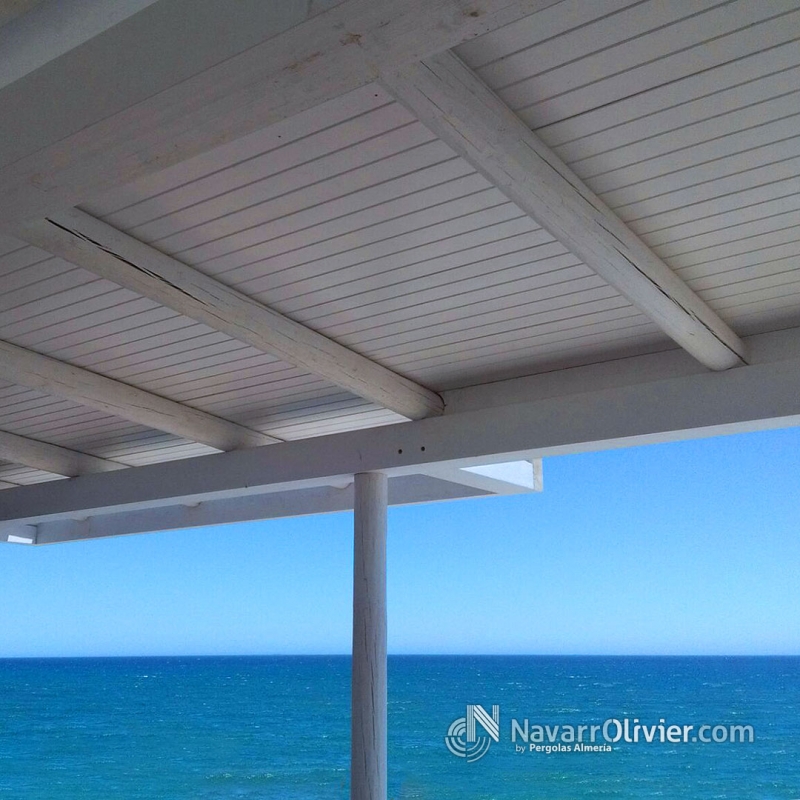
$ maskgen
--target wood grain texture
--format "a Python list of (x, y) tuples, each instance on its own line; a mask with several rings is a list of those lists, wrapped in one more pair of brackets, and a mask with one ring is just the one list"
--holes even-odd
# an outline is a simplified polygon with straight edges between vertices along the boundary
[(525, 211), (664, 330), (672, 338), (705, 365), (713, 369), (725, 369), (745, 363), (745, 347), (735, 333), (582, 182), (480, 79), (453, 54), (444, 54), (410, 67), (384, 74), (381, 82), (428, 126)]
[(418, 419), (443, 412), (443, 402), (435, 393), (399, 375), (235, 290), (77, 209), (25, 226), (19, 231), (29, 242), (112, 281), (251, 345), (409, 418)]
[(46, 392), (158, 430), (166, 431), (223, 450), (276, 443), (277, 439), (132, 386), (5, 342), (0, 342), (0, 376), (4, 380)]
[(684, 353), (674, 350), (465, 389), (456, 394), (463, 410), (423, 420), (199, 457), (178, 463), (154, 464), (122, 472), (81, 476), (71, 481), (53, 481), (45, 486), (25, 486), (7, 492), (0, 507), (0, 521), (36, 522), (81, 512), (94, 514), (231, 497), (338, 483), (359, 472), (382, 472), (390, 476), (416, 474), (427, 465), (448, 462), (460, 466), (496, 463), (791, 426), (800, 424), (800, 331), (796, 329), (749, 338), (755, 364), (719, 373), (708, 371)]
[[(95, 194), (155, 172), (374, 81), (383, 63), (407, 64), (555, 5), (558, 0), (482, 0), (476, 4), (459, 0), (350, 0), (226, 59), (142, 101), (86, 126), (70, 136), (62, 136), (30, 155), (0, 168), (0, 217), (5, 221), (30, 219), (75, 205)], [(141, 50), (141, 41), (116, 43), (134, 54)], [(66, 83), (63, 94), (84, 90)], [(55, 111), (51, 108), (30, 110), (44, 116)], [(136, 74), (136, 63), (130, 62), (125, 70)], [(62, 113), (71, 113), (68, 104)]]
[(386, 595), (386, 560), (388, 481), (383, 473), (357, 473), (354, 477), (354, 559), (351, 750), (351, 800), (384, 800), (387, 796), (387, 620)]

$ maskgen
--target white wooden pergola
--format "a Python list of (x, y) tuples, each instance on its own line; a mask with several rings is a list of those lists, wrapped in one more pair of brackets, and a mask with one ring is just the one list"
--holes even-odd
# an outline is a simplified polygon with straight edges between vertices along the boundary
[(238, 0), (16, 0), (0, 10), (0, 541), (39, 544), (355, 508), (352, 797), (386, 797), (385, 542), (387, 505), (541, 490), (541, 459), (551, 455), (799, 424), (800, 404), (800, 7), (795, 0)]

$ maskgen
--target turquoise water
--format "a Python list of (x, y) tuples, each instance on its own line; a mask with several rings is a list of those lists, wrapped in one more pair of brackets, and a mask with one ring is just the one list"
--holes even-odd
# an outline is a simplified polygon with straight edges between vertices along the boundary
[[(791, 800), (800, 797), (800, 658), (421, 657), (390, 657), (389, 694), (389, 798), (484, 800), (616, 798), (752, 798)], [(349, 797), (349, 660), (343, 657), (233, 657), (229, 658), (46, 659), (0, 661), (0, 797), (34, 800), (182, 798), (253, 798), (299, 800)], [(754, 743), (615, 743), (611, 753), (518, 753), (510, 735), (512, 718), (550, 726), (600, 723), (609, 718), (639, 719), (643, 724), (752, 724)], [(500, 738), (478, 762), (469, 763), (448, 753), (443, 740), (452, 721), (465, 715), (465, 704), (500, 705)]]

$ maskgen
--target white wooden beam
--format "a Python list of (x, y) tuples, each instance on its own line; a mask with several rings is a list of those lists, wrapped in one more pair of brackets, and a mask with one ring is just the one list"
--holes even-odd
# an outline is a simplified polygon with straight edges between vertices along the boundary
[(744, 345), (734, 332), (632, 231), (453, 53), (444, 53), (408, 67), (382, 73), (381, 83), (431, 130), (454, 149), (520, 207), (708, 368), (720, 370), (743, 364), (746, 360)]
[(443, 412), (443, 401), (437, 394), (275, 311), (239, 292), (77, 209), (22, 226), (18, 234), (32, 244), (181, 313), (330, 381), (335, 384), (410, 419), (418, 419)]
[[(289, 517), (349, 511), (354, 508), (354, 490), (352, 482), (344, 488), (321, 486), (307, 489), (205, 501), (188, 505), (178, 504), (123, 513), (60, 519), (26, 527), (27, 535), (36, 530), (35, 544), (50, 544), (151, 532), (174, 530)], [(489, 493), (418, 475), (394, 477), (389, 483), (389, 505), (401, 505), (446, 501), (485, 496)], [(9, 533), (19, 533), (23, 525), (0, 523), (0, 541), (4, 541)]]
[[(572, 388), (554, 390), (548, 375), (508, 382), (481, 407), (473, 404), (472, 410), (404, 423), (147, 466), (123, 472), (81, 476), (72, 480), (5, 490), (0, 508), (0, 521), (34, 523), (77, 515), (83, 516), (324, 485), (366, 471), (384, 471), (390, 478), (422, 472), (428, 466), (444, 462), (460, 467), (622, 447), (800, 425), (800, 330), (747, 337), (756, 363), (726, 372), (709, 372), (685, 357), (686, 364), (675, 364), (675, 351), (633, 358), (572, 370)], [(536, 390), (540, 385), (547, 390), (542, 398)]]
[(19, 484), (8, 483), (10, 482), (4, 481), (0, 481), (0, 490), (14, 488)]
[(63, 476), (72, 477), (83, 474), (111, 471), (125, 469), (126, 465), (111, 460), (105, 459), (0, 430), (0, 460), (6, 461)]
[(8, 343), (0, 341), (0, 376), (4, 380), (55, 395), (155, 429), (164, 431), (222, 450), (228, 450), (274, 443), (280, 440), (196, 409), (90, 371)]
[[(348, 0), (328, 11), (263, 40), (241, 52), (216, 49), (213, 67), (203, 62), (202, 46), (195, 53), (184, 35), (186, 13), (164, 16), (176, 2), (164, 0), (103, 34), (100, 45), (89, 42), (76, 50), (75, 69), (89, 63), (86, 76), (67, 73), (54, 61), (37, 72), (37, 92), (25, 92), (4, 110), (10, 118), (47, 119), (51, 135), (37, 131), (38, 150), (0, 163), (0, 220), (13, 222), (35, 218), (76, 205), (98, 193), (162, 169), (373, 82), (384, 64), (408, 64), (552, 6), (559, 0)], [(151, 54), (146, 24), (154, 25), (153, 41), (181, 41), (181, 53), (197, 72), (175, 79), (176, 64), (167, 60), (162, 74), (150, 66), (165, 60), (161, 53)], [(109, 74), (114, 82), (96, 96), (114, 99), (84, 101), (87, 80), (103, 80)], [(227, 4), (203, 0), (203, 12), (215, 6), (220, 26), (233, 25)], [(133, 81), (120, 81), (113, 71), (121, 68), (134, 75), (141, 71), (148, 75), (147, 93)], [(172, 38), (163, 34), (165, 24), (175, 31)]]

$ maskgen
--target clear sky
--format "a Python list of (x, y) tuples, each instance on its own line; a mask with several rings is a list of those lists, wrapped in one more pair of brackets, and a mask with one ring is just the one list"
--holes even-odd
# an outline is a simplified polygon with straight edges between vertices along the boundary
[[(547, 459), (544, 466), (544, 494), (473, 500), (391, 509), (389, 524), (389, 649), (395, 653), (730, 654), (800, 654), (800, 428)], [(346, 653), (350, 648), (352, 515), (336, 514), (40, 547), (0, 545), (0, 656), (79, 655)]]

